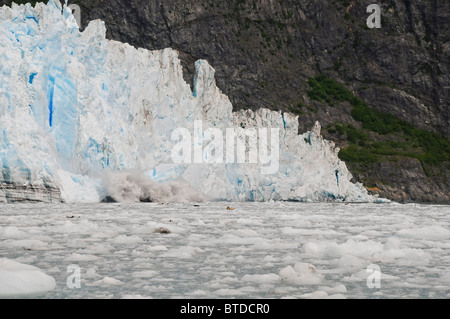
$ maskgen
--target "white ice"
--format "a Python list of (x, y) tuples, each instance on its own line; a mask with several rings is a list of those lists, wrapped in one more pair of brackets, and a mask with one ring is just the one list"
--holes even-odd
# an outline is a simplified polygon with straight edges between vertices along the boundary
[[(0, 292), (12, 294), (18, 291), (5, 285), (5, 279), (12, 278), (15, 285), (33, 284), (32, 279), (44, 284), (40, 289), (42, 298), (313, 298), (450, 298), (450, 230), (449, 206), (382, 204), (369, 204), (249, 203), (217, 203), (201, 203), (199, 207), (192, 204), (113, 204), (5, 205), (0, 207), (0, 255), (4, 258), (0, 264)], [(72, 273), (66, 271), (70, 265), (79, 265), (81, 289), (70, 289), (65, 282)], [(370, 288), (367, 283), (374, 265), (380, 268), (380, 287)], [(165, 234), (154, 232), (160, 226), (171, 231)], [(237, 209), (231, 212), (225, 208), (230, 205)], [(28, 285), (25, 296), (33, 292)]]
[(43, 271), (36, 267), (28, 265), (12, 260), (4, 258), (0, 258), (0, 297), (11, 297), (29, 295), (38, 295), (55, 289), (56, 285), (54, 278), (44, 273)]

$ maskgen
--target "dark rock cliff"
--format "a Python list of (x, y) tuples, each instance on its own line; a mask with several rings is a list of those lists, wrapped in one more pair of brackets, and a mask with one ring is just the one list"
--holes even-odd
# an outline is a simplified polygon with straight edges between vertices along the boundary
[[(348, 165), (356, 179), (371, 187), (371, 191), (396, 201), (450, 202), (450, 162), (446, 147), (438, 161), (426, 160), (431, 157), (424, 153), (423, 131), (435, 132), (431, 139), (445, 138), (434, 149), (447, 145), (450, 132), (450, 2), (439, 0), (354, 0), (226, 0), (70, 0), (68, 4), (77, 4), (81, 7), (82, 29), (93, 19), (101, 19), (106, 22), (108, 38), (150, 49), (174, 48), (179, 51), (185, 71), (185, 79), (192, 84), (194, 61), (201, 58), (209, 61), (216, 70), (218, 86), (230, 97), (235, 109), (255, 109), (263, 107), (299, 114), (300, 130), (307, 131), (318, 119), (324, 128), (324, 135), (345, 149), (372, 152), (378, 150), (376, 160), (349, 160)], [(312, 77), (322, 74), (340, 84), (378, 114), (389, 114), (421, 131), (410, 136), (405, 131), (381, 133), (368, 129), (352, 115), (352, 105), (347, 100), (325, 101), (310, 94)], [(382, 28), (370, 30), (366, 24), (368, 4), (378, 3), (382, 10)], [(379, 151), (379, 143), (394, 145), (389, 150)], [(359, 132), (360, 139), (352, 139), (350, 132)], [(343, 127), (352, 129), (344, 132), (338, 130)]]

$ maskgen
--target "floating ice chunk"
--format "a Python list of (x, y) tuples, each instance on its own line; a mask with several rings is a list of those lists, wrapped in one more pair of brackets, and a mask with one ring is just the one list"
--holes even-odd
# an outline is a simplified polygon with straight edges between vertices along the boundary
[(272, 249), (274, 247), (272, 243), (271, 242), (261, 238), (261, 240), (257, 242), (253, 245), (252, 246), (253, 249)]
[(345, 285), (344, 284), (340, 284), (334, 287), (319, 287), (319, 290), (327, 292), (329, 294), (342, 294), (347, 292), (347, 289)]
[(84, 219), (79, 222), (72, 222), (68, 220), (66, 220), (61, 226), (61, 224), (56, 227), (55, 228), (56, 231), (63, 233), (91, 233), (97, 231), (99, 227), (97, 223), (95, 223)]
[(415, 239), (441, 240), (445, 240), (450, 238), (450, 230), (447, 229), (441, 226), (436, 225), (432, 226), (419, 227), (412, 229), (405, 229), (399, 230), (396, 234), (396, 236), (401, 237)]
[(221, 237), (213, 240), (219, 244), (226, 244), (243, 245), (260, 244), (261, 242), (265, 242), (265, 239), (261, 237), (240, 237), (230, 234), (226, 234)]
[(167, 252), (160, 255), (162, 257), (179, 258), (183, 258), (187, 259), (191, 258), (195, 255), (203, 252), (203, 250), (197, 247), (188, 246), (185, 246), (181, 247), (172, 249)]
[(153, 246), (149, 247), (149, 250), (152, 251), (166, 251), (169, 249), (165, 246), (161, 245), (155, 245), (157, 246)]
[(215, 291), (215, 294), (219, 296), (225, 296), (223, 297), (230, 296), (243, 296), (247, 294), (242, 291), (237, 289), (223, 288), (221, 289), (217, 289), (219, 290)]
[(49, 245), (45, 242), (43, 242), (39, 240), (27, 239), (23, 239), (25, 240), (10, 241), (6, 243), (7, 246), (21, 248), (28, 250), (47, 250), (49, 249)]
[(200, 290), (196, 290), (191, 293), (191, 295), (200, 297), (203, 296), (207, 296), (209, 293), (207, 291), (203, 290), (198, 289)]
[(155, 276), (159, 273), (158, 271), (150, 270), (145, 270), (141, 271), (137, 271), (133, 272), (131, 276), (137, 278), (150, 278)]
[(307, 255), (325, 258), (338, 258), (347, 255), (351, 255), (359, 257), (370, 258), (374, 253), (382, 251), (383, 244), (379, 242), (370, 240), (366, 241), (357, 241), (353, 239), (350, 239), (345, 242), (340, 244), (335, 242), (326, 240), (320, 241), (309, 242), (303, 245), (303, 249)]
[(353, 273), (356, 271), (358, 271), (367, 267), (367, 261), (354, 255), (347, 254), (339, 258), (339, 262), (338, 263), (339, 267), (341, 267), (343, 272), (349, 273)]
[(122, 285), (123, 283), (123, 282), (114, 278), (108, 277), (104, 277), (103, 279), (93, 282), (92, 285), (97, 286), (111, 286)]
[(384, 263), (395, 263), (399, 265), (407, 266), (414, 265), (426, 265), (429, 261), (432, 258), (430, 254), (421, 249), (415, 248), (410, 248), (404, 247), (401, 240), (396, 237), (390, 237), (386, 242), (382, 250), (374, 253), (371, 257), (372, 260), (377, 261), (381, 261)]
[(300, 298), (311, 299), (323, 299), (328, 297), (328, 293), (324, 291), (315, 291), (317, 292), (309, 293), (308, 293), (300, 295)]
[(119, 235), (113, 239), (113, 243), (116, 244), (124, 244), (129, 245), (138, 244), (143, 242), (142, 238), (136, 235), (129, 235), (131, 236), (123, 235)]
[(450, 275), (448, 272), (447, 274), (443, 274), (442, 273), (440, 282), (447, 284), (450, 284)]
[(386, 242), (383, 247), (383, 250), (395, 250), (399, 249), (401, 245), (401, 242), (398, 238), (394, 237), (390, 237)]
[(247, 274), (242, 277), (242, 281), (244, 281), (261, 284), (271, 284), (276, 283), (280, 281), (280, 276), (276, 274), (270, 273), (272, 274), (266, 274), (258, 275), (260, 274), (251, 275)]
[(255, 231), (251, 229), (240, 229), (230, 232), (230, 233), (236, 236), (241, 237), (259, 237), (260, 235)]
[(309, 242), (303, 245), (303, 248), (306, 254), (311, 256), (324, 257), (329, 257), (334, 258), (342, 256), (344, 254), (343, 250), (336, 242), (324, 241), (319, 241), (315, 242)]
[(95, 260), (98, 260), (100, 258), (94, 255), (73, 253), (71, 254), (64, 258), (65, 261), (76, 262), (97, 261)]
[(280, 271), (279, 275), (282, 282), (293, 285), (317, 285), (321, 283), (323, 276), (318, 273), (316, 269), (312, 264), (304, 263), (297, 263), (293, 266), (288, 266)]
[(369, 258), (375, 253), (382, 250), (383, 244), (380, 242), (372, 240), (361, 241), (352, 239), (350, 239), (345, 242), (339, 245), (340, 249), (346, 254), (352, 254), (356, 256), (365, 258)]
[(28, 295), (35, 294), (44, 293), (55, 289), (56, 285), (54, 278), (46, 274), (38, 268), (33, 266), (27, 265), (11, 260), (3, 258), (0, 258), (0, 296)]
[(95, 268), (88, 268), (86, 272), (85, 273), (84, 277), (91, 278), (97, 277), (98, 275)]
[(107, 243), (102, 242), (100, 243), (94, 243), (91, 245), (86, 249), (83, 251), (86, 253), (97, 255), (98, 254), (103, 254), (110, 253), (113, 249), (114, 251), (114, 246)]
[(0, 239), (11, 239), (22, 238), (26, 236), (26, 233), (22, 231), (17, 227), (13, 226), (4, 226), (6, 227), (0, 226)]

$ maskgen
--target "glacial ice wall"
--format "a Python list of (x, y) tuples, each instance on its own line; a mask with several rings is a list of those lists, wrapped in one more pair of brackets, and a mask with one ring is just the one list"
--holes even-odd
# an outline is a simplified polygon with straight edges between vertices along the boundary
[[(55, 0), (50, 0), (48, 4), (2, 6), (0, 10), (0, 155), (2, 174), (0, 178), (0, 201), (10, 201), (13, 197), (34, 200), (76, 202), (97, 202), (108, 196), (121, 201), (134, 201), (150, 196), (152, 200), (169, 201), (215, 200), (242, 201), (294, 200), (299, 201), (375, 201), (361, 184), (350, 183), (351, 175), (343, 162), (339, 160), (336, 146), (321, 137), (319, 123), (309, 132), (298, 135), (298, 119), (294, 115), (267, 110), (232, 112), (231, 102), (216, 86), (213, 68), (204, 60), (197, 61), (193, 93), (183, 78), (177, 51), (170, 49), (150, 51), (107, 39), (105, 25), (101, 20), (92, 21), (84, 31), (80, 32), (69, 9)], [(220, 162), (213, 164), (199, 163), (174, 163), (172, 152), (177, 142), (171, 136), (176, 129), (183, 128), (195, 136), (200, 120), (203, 128), (199, 133), (205, 144), (200, 147), (201, 157), (208, 158), (207, 146), (213, 139), (208, 140), (204, 130), (211, 128), (225, 132), (231, 128), (241, 129), (279, 128), (279, 153), (276, 169), (269, 174), (262, 174), (261, 163)], [(256, 142), (260, 146), (270, 139), (258, 134)], [(239, 137), (249, 147), (256, 140)]]

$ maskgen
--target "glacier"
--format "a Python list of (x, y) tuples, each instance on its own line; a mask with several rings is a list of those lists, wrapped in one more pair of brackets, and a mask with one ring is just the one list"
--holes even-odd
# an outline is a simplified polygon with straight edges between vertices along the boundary
[[(184, 80), (177, 51), (169, 48), (155, 51), (132, 47), (128, 44), (106, 39), (105, 23), (99, 20), (92, 21), (81, 33), (70, 9), (56, 0), (50, 0), (47, 4), (2, 6), (0, 11), (0, 156), (2, 175), (0, 179), (0, 202), (29, 201), (84, 203), (99, 202), (106, 198), (132, 202), (146, 200), (163, 201), (313, 201), (377, 202), (382, 199), (369, 195), (363, 184), (351, 182), (352, 176), (345, 164), (338, 157), (339, 148), (321, 136), (319, 122), (307, 133), (298, 134), (298, 118), (294, 115), (265, 109), (233, 111), (231, 102), (216, 85), (214, 68), (205, 60), (198, 60), (195, 64), (196, 73), (192, 89)], [(170, 155), (175, 143), (170, 136), (178, 128), (184, 128), (192, 132), (196, 121), (202, 121), (204, 128), (279, 128), (279, 170), (273, 174), (261, 174), (259, 163), (224, 163), (220, 164), (174, 163)]]

